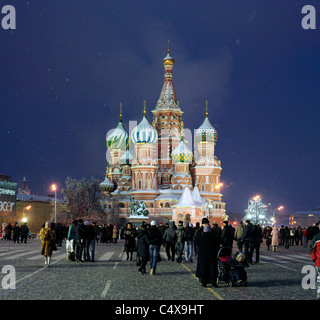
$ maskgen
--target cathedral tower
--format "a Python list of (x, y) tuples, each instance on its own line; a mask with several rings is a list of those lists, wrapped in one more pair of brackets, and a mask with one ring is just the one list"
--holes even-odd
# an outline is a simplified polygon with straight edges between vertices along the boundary
[[(122, 172), (121, 162), (121, 158), (126, 151), (129, 146), (129, 137), (127, 132), (123, 124), (122, 119), (122, 106), (120, 103), (120, 118), (118, 124), (116, 128), (106, 139), (106, 143), (110, 153), (110, 160), (107, 169), (107, 176), (111, 181), (117, 185), (120, 178), (121, 178)], [(107, 158), (108, 160), (108, 155)]]
[(158, 150), (159, 168), (157, 174), (159, 188), (165, 188), (170, 186), (170, 178), (173, 173), (172, 158), (171, 160), (172, 151), (180, 144), (181, 127), (182, 115), (183, 113), (179, 107), (175, 92), (172, 79), (172, 71), (174, 64), (174, 60), (170, 54), (169, 48), (167, 55), (163, 60), (164, 70), (165, 70), (164, 77), (164, 82), (155, 110), (152, 111), (153, 115), (153, 119), (152, 124), (154, 128), (156, 128), (158, 135)]
[(131, 133), (131, 139), (134, 145), (135, 151), (135, 156), (131, 166), (132, 174), (132, 184), (131, 193), (135, 198), (137, 200), (144, 200), (153, 199), (158, 195), (157, 186), (157, 179), (156, 174), (158, 169), (157, 148), (158, 135), (155, 129), (148, 121), (146, 117), (146, 110), (144, 105), (143, 120), (135, 127)]

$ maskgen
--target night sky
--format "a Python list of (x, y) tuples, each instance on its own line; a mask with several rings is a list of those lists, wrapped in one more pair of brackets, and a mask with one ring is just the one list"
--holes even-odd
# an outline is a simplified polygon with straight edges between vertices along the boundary
[(53, 182), (57, 183), (60, 191), (67, 177), (104, 179), (106, 166), (106, 134), (117, 125), (119, 118), (119, 103), (123, 104), (123, 119), (127, 128), (129, 120), (141, 121), (144, 100), (147, 100), (147, 116), (150, 121), (162, 87), (164, 71), (162, 60), (167, 54), (168, 39), (170, 42), (170, 52), (175, 61), (173, 72), (173, 82), (186, 127), (193, 131), (201, 125), (205, 117), (205, 101), (208, 100), (209, 118), (219, 135), (215, 153), (222, 163), (223, 200), (226, 204), (227, 212), (243, 212), (247, 207), (249, 197), (260, 194), (264, 203), (272, 203), (273, 207), (285, 205), (285, 215), (297, 210), (320, 207), (320, 88), (320, 25), (314, 30), (304, 30), (301, 25), (303, 5), (315, 5), (320, 24), (320, 1), (267, 0), (261, 1), (238, 0), (158, 1), (56, 0), (0, 0), (0, 8), (7, 4), (14, 4), (17, 14), (17, 29), (8, 31), (0, 28), (0, 117), (0, 173), (8, 175), (20, 184), (25, 173), (33, 194), (48, 195)]

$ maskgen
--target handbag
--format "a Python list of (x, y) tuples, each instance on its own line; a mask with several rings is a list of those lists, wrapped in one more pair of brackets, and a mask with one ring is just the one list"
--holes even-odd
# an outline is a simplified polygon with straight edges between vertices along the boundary
[(72, 239), (70, 240), (66, 240), (66, 251), (69, 252), (74, 252), (74, 248), (73, 244), (74, 240)]

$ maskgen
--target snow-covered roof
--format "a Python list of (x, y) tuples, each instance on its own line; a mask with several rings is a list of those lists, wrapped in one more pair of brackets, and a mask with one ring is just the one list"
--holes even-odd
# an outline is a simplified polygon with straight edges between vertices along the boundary
[[(31, 195), (19, 193), (17, 195), (17, 201), (33, 201), (48, 202), (52, 202), (54, 201), (54, 197), (50, 196), (45, 196)], [(65, 200), (59, 199), (57, 199), (58, 202), (62, 202)]]
[(192, 197), (194, 202), (199, 206), (207, 205), (206, 204), (206, 203), (205, 199), (202, 198), (200, 194), (199, 190), (197, 186), (195, 186), (192, 192)]
[(185, 188), (182, 195), (179, 200), (177, 204), (171, 207), (198, 207), (198, 206), (194, 201), (191, 194), (190, 189), (187, 187), (185, 187)]
[(160, 195), (153, 200), (156, 200), (158, 201), (163, 200), (174, 200), (178, 201), (180, 197), (179, 195), (171, 194), (162, 194)]

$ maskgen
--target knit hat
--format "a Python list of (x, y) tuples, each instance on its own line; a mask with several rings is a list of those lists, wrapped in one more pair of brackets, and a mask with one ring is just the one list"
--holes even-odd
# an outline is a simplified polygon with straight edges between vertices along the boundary
[(84, 224), (87, 226), (89, 226), (89, 222), (87, 221), (86, 220)]
[(156, 221), (154, 220), (151, 221), (151, 226), (155, 226), (156, 225)]
[(202, 220), (202, 224), (209, 224), (209, 220), (207, 218), (203, 218)]

